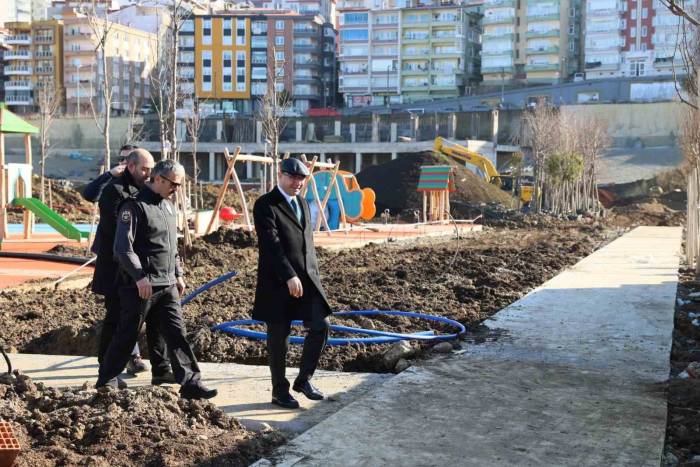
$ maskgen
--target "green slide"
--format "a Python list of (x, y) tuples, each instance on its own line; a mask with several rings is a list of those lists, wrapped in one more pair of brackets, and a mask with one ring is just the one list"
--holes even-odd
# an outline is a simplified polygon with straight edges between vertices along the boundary
[(62, 235), (67, 238), (79, 241), (83, 238), (88, 238), (89, 232), (80, 231), (60, 215), (52, 210), (38, 199), (34, 198), (15, 198), (12, 204), (29, 210), (35, 214), (41, 220), (53, 228)]

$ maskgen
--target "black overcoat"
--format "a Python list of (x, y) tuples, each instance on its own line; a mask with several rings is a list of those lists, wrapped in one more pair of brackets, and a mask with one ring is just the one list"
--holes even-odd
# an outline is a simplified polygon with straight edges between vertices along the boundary
[(92, 291), (97, 294), (106, 295), (117, 295), (116, 284), (116, 279), (119, 266), (113, 255), (113, 250), (118, 210), (122, 202), (135, 196), (139, 191), (129, 171), (125, 170), (123, 174), (106, 185), (101, 194), (98, 202), (100, 217), (92, 250), (97, 255), (92, 283)]
[[(298, 221), (291, 207), (277, 187), (259, 198), (254, 205), (254, 221), (258, 238), (259, 254), (256, 292), (253, 313), (253, 319), (269, 322), (281, 322), (294, 319), (309, 320), (311, 316), (311, 299), (315, 293), (325, 305), (327, 315), (331, 312), (326, 295), (321, 284), (319, 269), (313, 241), (313, 229), (310, 223), (310, 214), (307, 202), (299, 196), (296, 198), (303, 211), (302, 223)], [(302, 283), (304, 293), (301, 298), (290, 297), (287, 281), (297, 275)]]

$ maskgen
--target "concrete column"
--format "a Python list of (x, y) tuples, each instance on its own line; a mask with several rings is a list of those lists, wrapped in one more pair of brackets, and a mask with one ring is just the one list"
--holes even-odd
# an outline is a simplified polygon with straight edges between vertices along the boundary
[(335, 121), (334, 124), (334, 135), (337, 136), (341, 136), (341, 121)]
[(379, 142), (379, 116), (377, 113), (373, 113), (372, 116), (372, 126), (371, 141), (375, 143)]
[(351, 143), (355, 143), (356, 141), (356, 124), (354, 123), (350, 123), (350, 141)]
[(362, 153), (360, 152), (356, 152), (355, 155), (355, 173), (359, 173), (362, 169)]
[(391, 160), (393, 160), (397, 159), (398, 155), (397, 152), (392, 152), (391, 155)]
[(256, 141), (258, 144), (262, 144), (263, 140), (263, 129), (262, 122), (257, 120), (256, 125)]
[(209, 181), (211, 182), (215, 181), (215, 153), (213, 152), (209, 152), (209, 156), (208, 160), (209, 164)]
[(390, 142), (397, 142), (397, 137), (398, 131), (396, 122), (392, 122), (390, 125)]
[(497, 152), (498, 139), (499, 119), (499, 112), (496, 108), (492, 112), (492, 140), (494, 147), (494, 154), (498, 153)]
[(306, 140), (309, 141), (314, 140), (316, 139), (315, 130), (315, 124), (313, 123), (309, 123), (308, 126), (307, 136)]
[(448, 138), (452, 139), (456, 138), (457, 120), (456, 114), (454, 113), (450, 113), (448, 117)]
[(216, 125), (216, 137), (217, 141), (223, 141), (223, 121), (221, 120), (217, 120)]
[(319, 161), (322, 162), (326, 162), (326, 153), (324, 152), (320, 152), (320, 156)]
[(296, 142), (302, 142), (303, 138), (302, 126), (302, 122), (298, 120), (295, 123), (296, 135), (296, 139), (295, 137)]
[(246, 178), (248, 179), (252, 179), (253, 177), (253, 165), (252, 161), (247, 161), (246, 164)]
[(412, 134), (414, 141), (418, 141), (419, 135), (420, 122), (420, 118), (418, 114), (414, 114), (415, 116), (413, 120), (413, 129)]

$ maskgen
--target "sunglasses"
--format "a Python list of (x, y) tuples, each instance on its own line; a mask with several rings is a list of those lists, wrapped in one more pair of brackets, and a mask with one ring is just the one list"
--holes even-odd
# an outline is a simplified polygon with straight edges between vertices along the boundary
[(177, 183), (162, 175), (160, 175), (161, 178), (167, 181), (171, 184), (171, 186), (175, 188), (179, 188), (181, 185), (181, 183)]

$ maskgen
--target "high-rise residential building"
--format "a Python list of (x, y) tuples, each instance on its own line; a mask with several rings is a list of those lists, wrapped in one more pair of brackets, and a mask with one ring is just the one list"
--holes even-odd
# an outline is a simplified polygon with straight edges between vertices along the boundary
[(62, 101), (64, 97), (63, 74), (63, 52), (62, 45), (63, 25), (61, 21), (55, 20), (30, 22), (15, 22), (5, 23), (10, 35), (6, 38), (6, 42), (12, 49), (5, 52), (4, 57), (5, 66), (4, 71), (5, 80), (3, 84), (5, 92), (5, 101), (12, 110), (21, 113), (35, 112), (38, 104), (36, 97), (40, 90), (46, 89)]
[(253, 0), (253, 5), (257, 8), (272, 10), (284, 10), (291, 11), (303, 15), (311, 15), (313, 16), (320, 15), (324, 21), (333, 23), (336, 0)]
[(64, 19), (64, 80), (66, 91), (66, 111), (71, 114), (90, 115), (93, 108), (98, 114), (106, 110), (103, 95), (104, 84), (108, 81), (111, 89), (111, 106), (110, 111), (118, 114), (125, 113), (148, 102), (150, 98), (150, 83), (148, 78), (157, 55), (158, 40), (156, 35), (120, 24), (110, 23), (108, 39), (104, 52), (107, 62), (107, 80), (102, 70), (101, 59), (103, 51), (97, 47), (98, 39), (96, 32), (102, 30), (102, 20), (95, 20), (94, 26), (86, 17), (78, 16)]
[[(668, 76), (685, 74), (681, 51), (683, 40), (678, 40), (679, 32), (683, 32), (679, 17), (674, 15), (658, 0), (590, 0), (587, 5), (585, 29), (585, 70), (587, 79), (596, 79), (628, 76)], [(692, 0), (684, 3), (685, 8), (694, 8), (696, 2)]]
[(581, 36), (582, 0), (485, 0), (484, 5), (481, 70), (485, 84), (496, 84), (517, 81), (528, 83), (552, 83), (566, 80), (581, 69), (581, 59), (582, 53)]
[(4, 70), (5, 67), (4, 62), (4, 53), (11, 49), (6, 43), (6, 39), (10, 34), (8, 30), (1, 26), (0, 27), (0, 102), (5, 102), (4, 95), (5, 95), (4, 86), (5, 77)]
[(301, 113), (311, 108), (334, 104), (335, 88), (335, 29), (319, 15), (302, 15), (293, 11), (262, 9), (230, 9), (222, 12), (195, 15), (194, 56), (195, 95), (200, 101), (224, 111), (233, 110), (248, 114), (255, 112), (261, 97), (267, 92), (268, 86), (275, 86), (278, 92), (286, 92), (294, 109)]
[(478, 64), (480, 32), (479, 15), (467, 7), (448, 0), (418, 2), (362, 0), (342, 0), (338, 3), (340, 50), (338, 59), (340, 63), (339, 88), (348, 106), (379, 105), (389, 103), (410, 102), (431, 99), (441, 99), (463, 95), (468, 87), (479, 81), (479, 68)]

